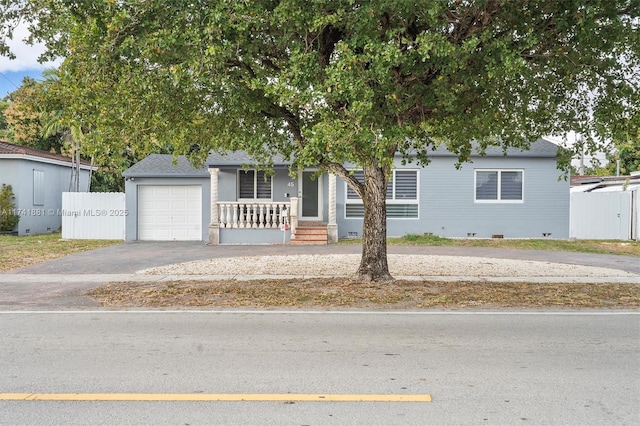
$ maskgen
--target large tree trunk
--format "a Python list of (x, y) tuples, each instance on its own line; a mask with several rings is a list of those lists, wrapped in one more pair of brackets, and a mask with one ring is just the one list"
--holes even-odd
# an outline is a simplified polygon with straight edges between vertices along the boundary
[(393, 279), (389, 272), (387, 258), (386, 229), (386, 197), (387, 179), (385, 169), (375, 166), (365, 166), (364, 198), (362, 197), (364, 205), (364, 214), (361, 263), (357, 272), (357, 278), (366, 281), (388, 281)]

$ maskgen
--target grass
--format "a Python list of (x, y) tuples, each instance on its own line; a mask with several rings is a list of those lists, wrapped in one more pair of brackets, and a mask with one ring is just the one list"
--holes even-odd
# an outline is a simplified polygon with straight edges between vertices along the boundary
[[(578, 252), (635, 256), (640, 257), (640, 241), (599, 240), (572, 240), (550, 239), (483, 239), (479, 238), (457, 239), (445, 238), (427, 234), (422, 235), (414, 234), (408, 234), (402, 237), (388, 238), (388, 245), (411, 245), (434, 246), (481, 247), (489, 247), (515, 249), (538, 250), (548, 250)], [(340, 240), (342, 244), (350, 244), (361, 243), (361, 239)]]
[(116, 240), (72, 240), (62, 239), (60, 233), (53, 233), (30, 236), (24, 236), (0, 235), (0, 272), (4, 272), (9, 270), (34, 264), (101, 247), (122, 243), (122, 241)]
[(158, 308), (166, 307), (265, 308), (289, 307), (302, 308), (412, 309), (444, 308), (448, 309), (509, 307), (516, 308), (640, 308), (640, 287), (636, 284), (575, 284), (539, 284), (517, 282), (505, 283), (484, 282), (396, 281), (388, 283), (365, 283), (342, 279), (317, 279), (297, 280), (220, 281), (208, 282), (123, 282), (106, 284), (91, 291), (89, 295), (106, 307), (135, 307)]

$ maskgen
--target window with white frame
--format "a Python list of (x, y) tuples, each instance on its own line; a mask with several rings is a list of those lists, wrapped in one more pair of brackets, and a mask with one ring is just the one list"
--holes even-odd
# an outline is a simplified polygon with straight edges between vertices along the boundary
[(499, 170), (477, 169), (475, 172), (475, 202), (523, 202), (523, 170)]
[(265, 171), (247, 170), (238, 170), (238, 199), (271, 199), (272, 195), (272, 178)]
[(44, 175), (44, 171), (33, 169), (33, 206), (44, 206), (45, 182)]
[[(388, 183), (386, 197), (386, 206), (387, 218), (418, 218), (418, 170), (393, 170), (392, 176)], [(364, 207), (362, 201), (355, 191), (345, 184), (346, 188), (345, 218), (364, 218)], [(353, 173), (353, 175), (359, 182), (364, 182), (364, 172), (360, 170)]]

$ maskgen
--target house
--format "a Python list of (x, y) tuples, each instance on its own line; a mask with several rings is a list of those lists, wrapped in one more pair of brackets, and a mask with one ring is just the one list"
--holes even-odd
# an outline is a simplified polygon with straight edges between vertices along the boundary
[[(62, 155), (0, 141), (0, 184), (6, 184), (11, 186), (15, 197), (15, 213), (21, 217), (15, 229), (19, 235), (30, 235), (53, 232), (60, 229), (63, 212), (62, 207), (62, 192), (69, 191), (73, 170), (72, 159)], [(81, 162), (79, 168), (80, 188), (88, 188), (91, 170), (97, 169), (86, 162)]]
[[(253, 168), (251, 158), (241, 151), (223, 155), (212, 153), (201, 168), (194, 168), (185, 157), (151, 154), (124, 172), (127, 210), (126, 240), (189, 240), (206, 241), (212, 244), (263, 244), (307, 242), (325, 243), (362, 235), (363, 204), (356, 194), (334, 175), (326, 173), (320, 175), (312, 168), (301, 171), (295, 179), (289, 175), (289, 163), (280, 157), (275, 157), (272, 174)], [(557, 145), (540, 138), (525, 151), (510, 149), (505, 157), (501, 148), (489, 149), (484, 156), (476, 154), (459, 169), (454, 168), (457, 158), (442, 148), (431, 153), (431, 162), (426, 168), (409, 163), (405, 165), (397, 157), (387, 195), (388, 236), (429, 233), (446, 237), (569, 238), (569, 182), (563, 179), (556, 165)], [(362, 172), (354, 168), (355, 176), (362, 176)]]

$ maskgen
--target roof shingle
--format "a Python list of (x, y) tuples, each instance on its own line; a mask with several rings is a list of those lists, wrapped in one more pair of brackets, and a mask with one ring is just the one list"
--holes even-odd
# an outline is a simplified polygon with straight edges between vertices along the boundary
[[(222, 154), (212, 151), (207, 158), (204, 166), (195, 169), (185, 156), (175, 156), (168, 154), (152, 154), (132, 166), (123, 173), (123, 177), (159, 177), (163, 176), (186, 177), (209, 177), (207, 167), (238, 167), (255, 165), (255, 160), (247, 153), (243, 151), (235, 151)], [(531, 144), (528, 150), (509, 148), (506, 155), (516, 157), (556, 157), (559, 146), (545, 139), (540, 139)], [(287, 166), (291, 164), (280, 155), (273, 155), (273, 164), (277, 167)], [(489, 147), (486, 151), (486, 156), (503, 156), (502, 147)], [(441, 145), (430, 155), (437, 156), (454, 156)], [(477, 156), (475, 149), (472, 156)]]
[(179, 156), (175, 157), (169, 154), (151, 154), (132, 166), (123, 173), (123, 177), (151, 177), (168, 176), (191, 177), (207, 177), (209, 174), (206, 167), (194, 168), (185, 156)]

